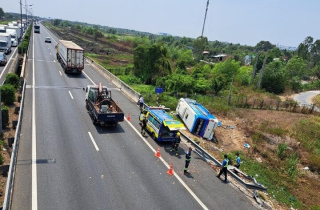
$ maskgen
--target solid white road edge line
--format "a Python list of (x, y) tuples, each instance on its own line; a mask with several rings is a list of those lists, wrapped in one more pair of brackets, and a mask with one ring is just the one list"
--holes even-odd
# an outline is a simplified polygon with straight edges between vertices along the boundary
[(69, 92), (69, 93), (72, 99), (74, 99), (70, 91)]
[(92, 84), (96, 85), (87, 74), (83, 71), (82, 72), (92, 83)]
[(62, 77), (62, 74), (60, 70), (59, 72)]
[(99, 151), (99, 149), (96, 143), (91, 134), (91, 132), (88, 132), (90, 138), (96, 150)]
[[(199, 204), (203, 209), (208, 210), (208, 209), (205, 205), (197, 196), (177, 174), (175, 171), (174, 175), (177, 179), (186, 189), (191, 195)], [(152, 151), (154, 153), (156, 153), (156, 151), (150, 144), (141, 134), (125, 117), (125, 120), (132, 128), (141, 138), (147, 145)], [(168, 163), (161, 157), (160, 158), (159, 158), (161, 161), (169, 170), (170, 167)]]
[(32, 96), (32, 210), (38, 210), (37, 183), (37, 168), (36, 157), (37, 159), (36, 150), (37, 149), (36, 142), (36, 127), (35, 108), (35, 72), (34, 53), (34, 49), (35, 51), (34, 44), (34, 33), (33, 36), (33, 60), (32, 58), (33, 64), (33, 75)]

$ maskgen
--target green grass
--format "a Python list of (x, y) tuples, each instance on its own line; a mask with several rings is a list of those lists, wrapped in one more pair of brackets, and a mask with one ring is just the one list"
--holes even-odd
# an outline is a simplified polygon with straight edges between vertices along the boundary
[(293, 181), (288, 178), (282, 175), (282, 171), (274, 168), (266, 163), (260, 163), (254, 160), (247, 158), (242, 158), (243, 163), (240, 168), (249, 175), (253, 176), (259, 183), (263, 183), (264, 186), (267, 187), (267, 191), (270, 195), (272, 197), (278, 201), (282, 203), (295, 208), (299, 208), (303, 207), (302, 203), (295, 198), (289, 191), (288, 184), (285, 183), (290, 183)]

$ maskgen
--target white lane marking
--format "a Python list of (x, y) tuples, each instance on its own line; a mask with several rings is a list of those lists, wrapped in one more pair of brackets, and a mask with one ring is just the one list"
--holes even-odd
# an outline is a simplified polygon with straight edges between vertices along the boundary
[[(6, 65), (2, 71), (0, 75), (0, 78), (2, 78), (2, 76), (8, 66), (9, 61), (8, 61)], [(11, 51), (12, 55), (13, 55), (18, 48), (18, 46), (12, 53)], [(11, 56), (9, 60), (11, 60), (12, 58), (12, 56)]]
[(69, 93), (72, 99), (74, 99), (70, 91), (69, 92)]
[(91, 132), (88, 132), (90, 138), (96, 150), (99, 151), (99, 149), (96, 143), (91, 134)]
[(56, 63), (55, 59), (54, 62), (55, 63)]
[(33, 88), (32, 93), (33, 91), (32, 98), (32, 210), (38, 210), (37, 183), (37, 172), (36, 157), (37, 159), (36, 151), (37, 147), (36, 142), (36, 127), (35, 108), (35, 72), (34, 53), (35, 48), (34, 45), (34, 32), (33, 34), (33, 79)]
[[(200, 205), (203, 209), (208, 210), (208, 209), (202, 201), (197, 196), (188, 186), (177, 174), (178, 173), (174, 173), (174, 175), (177, 179), (185, 188), (191, 195)], [(156, 151), (150, 144), (141, 134), (125, 117), (125, 120), (132, 128), (141, 138), (147, 145), (152, 151), (154, 153), (156, 153)], [(168, 163), (161, 157), (160, 158), (159, 158), (161, 161), (169, 170), (170, 167)]]
[[(177, 179), (185, 188), (191, 195), (199, 204), (203, 209), (208, 210), (209, 210), (205, 205), (199, 198), (188, 186), (177, 174), (178, 173), (174, 173), (174, 175)], [(150, 144), (141, 134), (125, 117), (125, 120), (132, 128), (140, 137), (147, 145), (152, 151), (154, 153), (156, 153), (156, 151)], [(170, 167), (168, 163), (161, 157), (160, 158), (159, 158), (161, 161), (169, 170)], [(88, 76), (83, 70), (83, 74), (95, 85), (96, 85)], [(92, 143), (96, 146), (95, 142), (94, 141), (92, 137), (90, 132), (88, 132), (92, 141), (94, 142)], [(97, 147), (96, 147), (97, 151), (98, 151)]]
[(92, 82), (92, 84), (96, 85), (90, 77), (83, 71), (82, 71), (85, 76)]
[(60, 70), (59, 72), (62, 77), (62, 74)]
[(51, 51), (50, 54), (51, 55), (52, 55)]

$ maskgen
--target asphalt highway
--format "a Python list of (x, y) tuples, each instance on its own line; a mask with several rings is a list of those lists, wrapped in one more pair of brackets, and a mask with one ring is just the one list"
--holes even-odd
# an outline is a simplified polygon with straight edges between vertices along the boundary
[[(187, 146), (182, 144), (179, 157), (169, 152), (171, 144), (160, 144), (149, 137), (144, 138), (139, 134), (140, 128), (138, 120), (139, 110), (135, 102), (130, 100), (112, 84), (110, 80), (94, 68), (91, 64), (86, 62), (82, 76), (65, 74), (56, 58), (55, 47), (57, 38), (41, 25), (41, 34), (32, 34), (31, 47), (28, 60), (27, 82), (21, 134), (16, 171), (15, 176), (11, 209), (35, 210), (40, 209), (66, 209), (70, 210), (83, 209), (257, 209), (250, 199), (238, 190), (232, 187), (232, 183), (225, 184), (215, 177), (216, 173), (193, 152), (190, 166), (191, 176), (183, 176), (184, 156)], [(95, 126), (85, 108), (85, 93), (83, 88), (92, 84), (101, 83), (112, 88), (112, 98), (118, 102), (126, 117), (130, 113), (131, 121), (126, 120), (116, 126), (106, 127)], [(170, 162), (174, 165), (175, 176), (169, 176), (167, 173)], [(153, 154), (160, 145), (162, 158), (158, 159)], [(47, 36), (53, 37), (52, 43), (43, 42)]]

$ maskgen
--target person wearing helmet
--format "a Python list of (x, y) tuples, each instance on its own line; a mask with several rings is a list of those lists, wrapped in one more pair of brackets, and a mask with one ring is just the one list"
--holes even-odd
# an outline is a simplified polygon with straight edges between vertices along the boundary
[(181, 141), (180, 136), (180, 132), (177, 132), (176, 136), (175, 137), (173, 142), (172, 143), (172, 147), (170, 151), (176, 151), (176, 155), (179, 155), (178, 151), (179, 145)]

